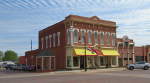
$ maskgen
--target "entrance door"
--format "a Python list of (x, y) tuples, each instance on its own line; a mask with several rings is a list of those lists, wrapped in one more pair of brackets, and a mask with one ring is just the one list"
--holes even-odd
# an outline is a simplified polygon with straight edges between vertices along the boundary
[(55, 68), (55, 57), (51, 57), (51, 70), (54, 70)]
[(80, 68), (83, 69), (84, 67), (84, 56), (80, 56)]
[(106, 66), (107, 68), (111, 67), (111, 56), (106, 56)]

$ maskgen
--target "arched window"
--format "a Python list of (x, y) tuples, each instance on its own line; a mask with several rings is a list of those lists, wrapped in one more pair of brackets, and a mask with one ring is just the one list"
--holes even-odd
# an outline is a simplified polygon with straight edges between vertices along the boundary
[(95, 32), (94, 35), (94, 39), (96, 44), (98, 44), (98, 32)]
[(71, 40), (70, 42), (71, 34), (69, 30), (67, 30), (67, 35), (66, 33), (67, 40), (67, 44), (70, 44)]
[(76, 30), (74, 30), (74, 42), (78, 42), (78, 31)]
[(107, 44), (110, 45), (111, 38), (110, 37), (110, 32), (107, 32)]
[(85, 41), (85, 34), (83, 30), (81, 33), (81, 43), (84, 43)]
[(104, 32), (101, 32), (100, 35), (100, 44), (103, 45), (104, 43)]
[(88, 33), (88, 43), (92, 43), (92, 39), (90, 38), (92, 38), (92, 34), (90, 30)]
[(116, 40), (116, 36), (114, 32), (112, 35), (112, 45), (115, 46)]

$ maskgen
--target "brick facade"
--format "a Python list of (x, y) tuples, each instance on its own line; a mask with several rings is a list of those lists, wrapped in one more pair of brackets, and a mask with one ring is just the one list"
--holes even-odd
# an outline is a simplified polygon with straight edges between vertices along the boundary
[[(116, 49), (117, 42), (116, 37), (116, 22), (109, 21), (103, 20), (95, 16), (91, 17), (83, 17), (74, 15), (70, 15), (66, 17), (65, 20), (59, 22), (51, 26), (39, 31), (39, 46), (37, 50), (29, 51), (28, 51), (25, 53), (27, 62), (26, 61), (27, 65), (33, 65), (37, 66), (37, 63), (45, 65), (44, 67), (48, 65), (43, 61), (41, 63), (42, 59), (46, 61), (48, 61), (45, 57), (36, 59), (38, 58), (36, 56), (40, 53), (45, 50), (49, 50), (53, 52), (55, 59), (55, 66), (56, 70), (62, 69), (66, 69), (67, 67), (67, 56), (71, 54), (68, 54), (71, 52), (72, 59), (70, 60), (76, 60), (76, 56), (74, 59), (73, 50), (75, 48), (84, 48), (84, 47), (88, 46), (92, 46), (96, 45), (99, 48), (109, 48)], [(92, 40), (91, 41), (91, 42), (88, 41)], [(77, 58), (82, 58), (80, 57), (79, 57)], [(90, 36), (88, 35), (91, 34)], [(86, 42), (86, 46), (85, 45)], [(74, 64), (73, 62), (72, 64)], [(94, 60), (94, 57), (93, 58)]]

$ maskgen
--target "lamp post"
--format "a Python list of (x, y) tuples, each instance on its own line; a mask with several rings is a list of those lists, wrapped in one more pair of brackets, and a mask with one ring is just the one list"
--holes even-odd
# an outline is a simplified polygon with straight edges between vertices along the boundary
[(87, 62), (86, 49), (87, 49), (86, 46), (87, 46), (86, 43), (86, 35), (84, 36), (85, 46), (85, 50), (84, 63), (84, 67), (85, 73), (87, 70)]

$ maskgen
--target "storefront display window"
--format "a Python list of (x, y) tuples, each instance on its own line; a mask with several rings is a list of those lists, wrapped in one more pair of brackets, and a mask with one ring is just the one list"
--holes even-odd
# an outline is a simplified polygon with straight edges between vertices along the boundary
[(67, 56), (67, 67), (71, 67), (71, 56)]
[(105, 64), (105, 58), (106, 57), (102, 56), (100, 58), (100, 64), (101, 66), (105, 66), (106, 62)]
[(79, 66), (79, 57), (73, 57), (73, 63), (74, 67), (75, 67)]
[(112, 58), (112, 65), (116, 65), (116, 57), (114, 55)]

